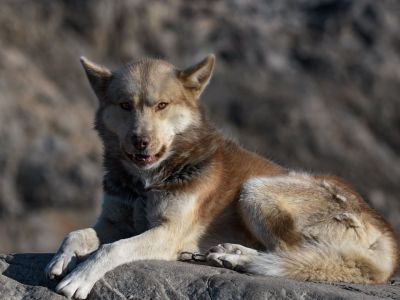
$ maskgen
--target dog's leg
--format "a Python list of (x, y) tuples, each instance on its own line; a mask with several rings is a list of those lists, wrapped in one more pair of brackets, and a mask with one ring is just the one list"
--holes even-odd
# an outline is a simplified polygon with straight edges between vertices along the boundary
[(104, 276), (104, 274), (120, 265), (137, 260), (153, 259), (168, 260), (175, 260), (177, 257), (177, 244), (176, 242), (177, 230), (168, 226), (158, 226), (139, 235), (127, 239), (123, 239), (110, 244), (104, 244), (93, 254), (62, 280), (56, 287), (56, 291), (68, 297), (72, 297), (80, 299), (85, 299), (95, 283)]
[(131, 215), (125, 207), (121, 207), (121, 205), (110, 196), (105, 195), (103, 201), (103, 210), (97, 222), (93, 227), (70, 232), (64, 239), (58, 251), (46, 267), (45, 270), (46, 275), (51, 279), (64, 276), (75, 268), (78, 262), (82, 260), (97, 249), (101, 244), (114, 241), (124, 237), (126, 235), (132, 233), (126, 228), (121, 228), (126, 226), (123, 221)]

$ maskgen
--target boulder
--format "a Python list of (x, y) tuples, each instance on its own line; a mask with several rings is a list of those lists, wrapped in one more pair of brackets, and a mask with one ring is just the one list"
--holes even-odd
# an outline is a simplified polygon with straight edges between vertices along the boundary
[[(87, 299), (305, 299), (400, 299), (400, 281), (394, 279), (390, 284), (369, 286), (346, 284), (335, 284), (300, 282), (283, 278), (271, 277), (250, 276), (225, 269), (195, 264), (180, 262), (150, 261), (141, 261), (121, 266), (106, 274), (104, 278), (97, 282)], [(43, 270), (53, 254), (15, 254), (0, 256), (0, 299), (14, 300), (19, 299), (66, 299), (62, 296), (57, 294), (53, 290), (57, 282), (46, 279)]]

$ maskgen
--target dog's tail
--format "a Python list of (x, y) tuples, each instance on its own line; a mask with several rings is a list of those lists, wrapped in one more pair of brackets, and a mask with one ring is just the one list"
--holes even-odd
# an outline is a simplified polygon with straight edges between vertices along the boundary
[(346, 282), (364, 284), (374, 284), (386, 282), (395, 271), (397, 266), (397, 253), (388, 253), (388, 248), (393, 249), (392, 245), (386, 244), (391, 242), (389, 238), (376, 245), (374, 249), (362, 249), (358, 247), (350, 246), (337, 246), (330, 244), (308, 244), (299, 249), (281, 252), (261, 253), (247, 266), (246, 271), (252, 274), (278, 276), (307, 281)]

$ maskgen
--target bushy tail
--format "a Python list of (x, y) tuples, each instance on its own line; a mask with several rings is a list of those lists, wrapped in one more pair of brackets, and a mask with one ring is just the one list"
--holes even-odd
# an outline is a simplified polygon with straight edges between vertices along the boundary
[(343, 282), (364, 284), (383, 283), (388, 280), (395, 270), (396, 266), (396, 259), (392, 259), (390, 253), (378, 253), (386, 249), (360, 249), (359, 247), (345, 246), (340, 247), (328, 244), (322, 245), (307, 244), (301, 248), (294, 250), (282, 252), (260, 253), (255, 260), (251, 262), (247, 269), (248, 273), (264, 275), (280, 276), (299, 280), (310, 281)]

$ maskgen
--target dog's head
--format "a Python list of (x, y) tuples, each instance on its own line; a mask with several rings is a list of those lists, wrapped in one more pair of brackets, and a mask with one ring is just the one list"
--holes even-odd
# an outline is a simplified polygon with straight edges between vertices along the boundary
[(95, 64), (84, 58), (81, 61), (93, 89), (100, 103), (96, 119), (96, 128), (100, 133), (106, 148), (112, 144), (112, 151), (122, 160), (141, 169), (150, 169), (155, 167), (169, 156), (175, 137), (192, 127), (197, 126), (201, 118), (198, 99), (211, 78), (215, 59), (213, 55), (209, 55), (199, 63), (184, 70), (179, 70), (164, 60), (148, 59), (128, 64), (113, 72), (108, 69)]

